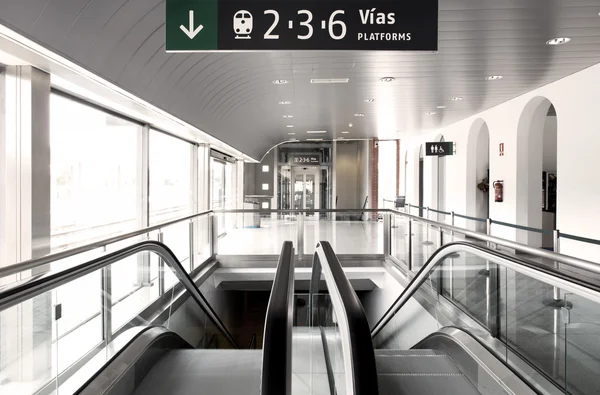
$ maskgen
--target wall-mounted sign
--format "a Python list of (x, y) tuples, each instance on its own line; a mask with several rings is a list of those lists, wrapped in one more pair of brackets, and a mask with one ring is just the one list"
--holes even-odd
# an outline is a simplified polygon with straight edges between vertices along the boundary
[(454, 142), (434, 142), (432, 143), (426, 143), (426, 156), (449, 156), (454, 155)]
[(292, 164), (295, 165), (320, 165), (321, 163), (321, 159), (320, 155), (314, 154), (307, 154), (305, 155), (294, 155)]
[(505, 153), (504, 148), (504, 143), (500, 143), (499, 146), (499, 156), (504, 156)]
[(189, 0), (166, 0), (166, 52), (230, 51), (241, 50), (383, 50), (406, 51), (438, 51), (438, 0), (399, 1), (395, 0)]

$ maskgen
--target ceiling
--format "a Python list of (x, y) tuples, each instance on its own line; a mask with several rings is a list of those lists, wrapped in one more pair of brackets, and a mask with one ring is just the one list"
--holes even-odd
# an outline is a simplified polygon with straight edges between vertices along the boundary
[[(165, 54), (165, 3), (160, 0), (0, 0), (0, 22), (112, 82), (255, 158), (260, 158), (271, 146), (291, 138), (306, 139), (306, 130), (327, 130), (326, 138), (340, 137), (342, 131), (351, 131), (345, 138), (404, 138), (410, 133), (445, 126), (548, 83), (600, 62), (600, 0), (440, 0), (439, 53), (348, 52), (300, 51), (293, 52)], [(349, 84), (310, 85), (310, 78), (350, 78)], [(563, 46), (547, 46), (545, 41), (556, 37), (570, 37), (573, 41)], [(380, 77), (396, 77), (393, 83), (379, 83)], [(288, 79), (289, 85), (273, 85), (274, 79)], [(503, 79), (495, 81), (484, 80), (489, 75), (503, 75)], [(279, 105), (279, 101), (291, 101), (292, 105)], [(451, 101), (452, 97), (464, 97), (463, 101)], [(366, 103), (364, 99), (375, 99), (375, 103)], [(355, 113), (365, 113), (364, 117), (354, 117)], [(294, 119), (284, 119), (283, 115), (293, 115)]]

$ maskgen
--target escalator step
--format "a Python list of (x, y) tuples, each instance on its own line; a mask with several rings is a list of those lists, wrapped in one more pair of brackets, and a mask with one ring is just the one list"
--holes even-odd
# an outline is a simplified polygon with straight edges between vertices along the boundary
[(462, 374), (450, 359), (444, 355), (415, 355), (411, 354), (399, 355), (393, 355), (380, 355), (376, 356), (377, 370), (379, 374), (407, 374), (411, 373), (426, 374)]
[(456, 395), (478, 395), (480, 394), (473, 386), (465, 376), (461, 374), (426, 374), (411, 373), (407, 374), (388, 374), (378, 375), (379, 391), (379, 395), (429, 395), (433, 394)]

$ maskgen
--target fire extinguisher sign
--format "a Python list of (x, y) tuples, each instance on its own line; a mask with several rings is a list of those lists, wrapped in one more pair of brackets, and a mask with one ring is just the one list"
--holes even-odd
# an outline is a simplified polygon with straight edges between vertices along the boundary
[(501, 157), (505, 155), (504, 144), (505, 143), (500, 143), (499, 146), (499, 156), (501, 156)]

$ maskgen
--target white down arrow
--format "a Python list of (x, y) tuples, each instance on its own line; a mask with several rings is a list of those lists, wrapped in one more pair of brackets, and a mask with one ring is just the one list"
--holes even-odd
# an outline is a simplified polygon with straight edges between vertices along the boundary
[(203, 25), (200, 25), (196, 28), (194, 28), (194, 11), (190, 9), (189, 14), (189, 28), (183, 25), (180, 26), (180, 28), (190, 39), (194, 39), (199, 32), (203, 29)]

